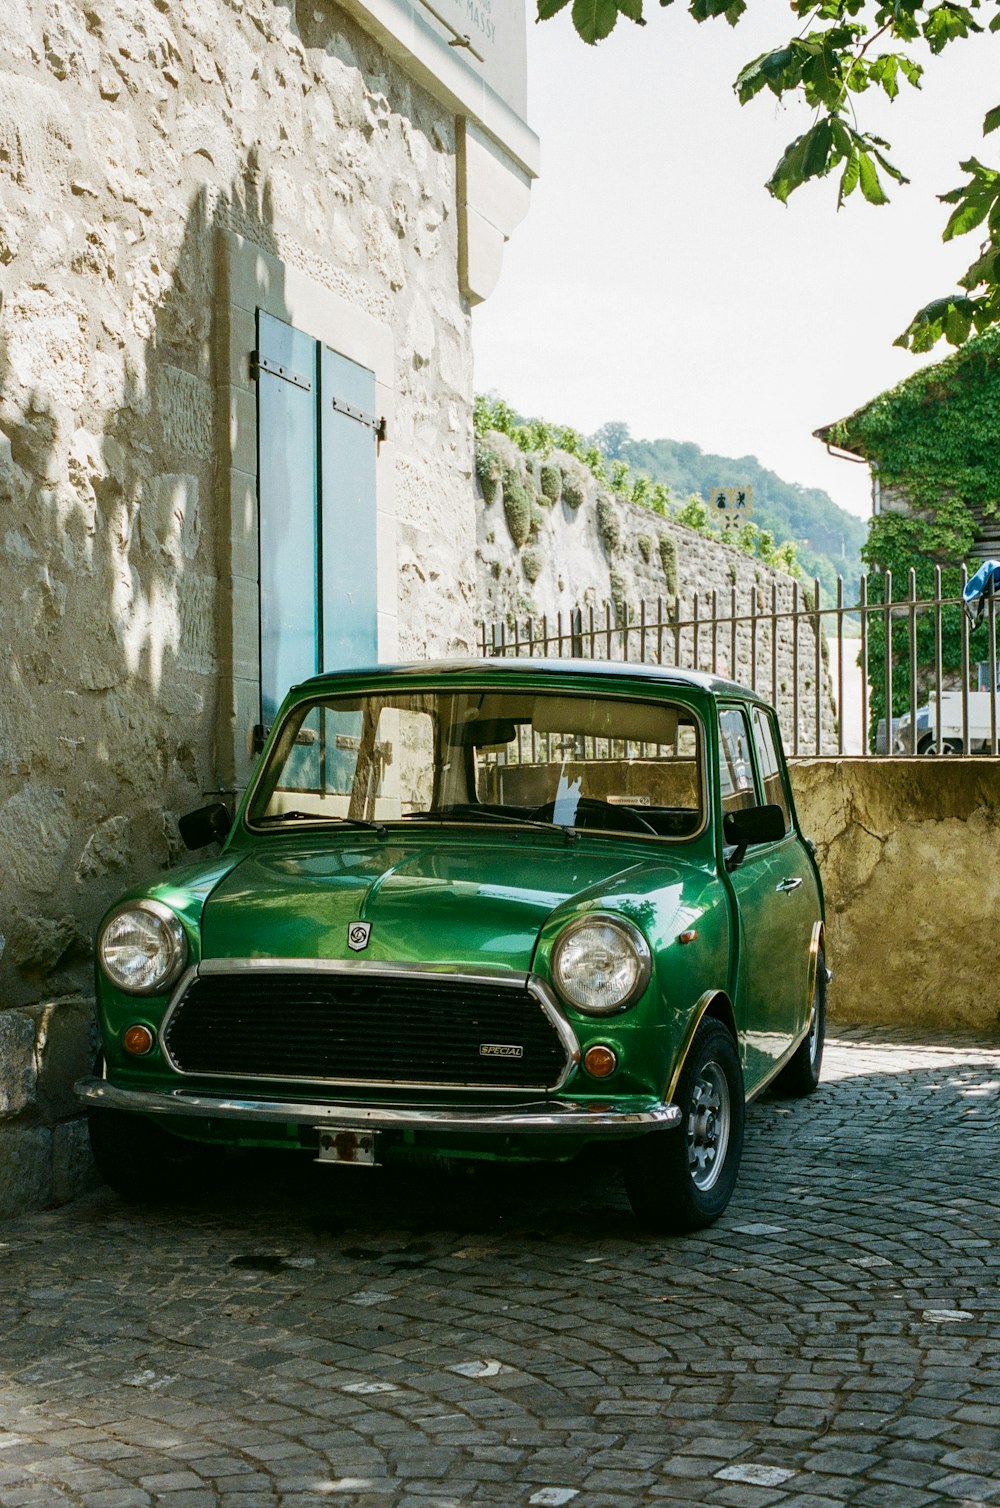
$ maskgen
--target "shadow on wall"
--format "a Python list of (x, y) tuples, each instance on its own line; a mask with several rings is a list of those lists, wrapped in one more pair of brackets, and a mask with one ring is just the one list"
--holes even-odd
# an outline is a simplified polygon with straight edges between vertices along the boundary
[[(226, 439), (215, 416), (228, 379), (228, 331), (214, 326), (217, 228), (238, 232), (265, 250), (275, 252), (270, 193), (252, 152), (228, 187), (197, 185), (183, 227), (157, 221), (159, 205), (121, 207), (132, 228), (77, 222), (69, 245), (47, 270), (33, 269), (13, 288), (0, 317), (0, 641), (4, 646), (4, 692), (0, 700), (0, 1117), (43, 1118), (71, 1111), (70, 1085), (91, 1060), (89, 987), (92, 932), (104, 908), (128, 886), (180, 858), (176, 818), (219, 784), (215, 740), (220, 668), (231, 651), (220, 645), (220, 600), (229, 591), (228, 521), (219, 514), (219, 478)], [(30, 1021), (35, 1030), (34, 1067), (14, 1052)]]

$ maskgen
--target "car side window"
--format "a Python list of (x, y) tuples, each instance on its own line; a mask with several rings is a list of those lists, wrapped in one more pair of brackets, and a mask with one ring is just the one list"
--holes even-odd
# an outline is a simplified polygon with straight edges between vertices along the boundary
[(719, 710), (719, 776), (723, 813), (736, 811), (759, 804), (755, 787), (751, 749), (751, 733), (744, 710), (736, 708), (724, 708)]
[(791, 815), (789, 798), (778, 750), (776, 735), (771, 717), (759, 708), (754, 708), (752, 714), (753, 730), (759, 768), (763, 785), (765, 803), (779, 806), (783, 812), (786, 834), (791, 829)]

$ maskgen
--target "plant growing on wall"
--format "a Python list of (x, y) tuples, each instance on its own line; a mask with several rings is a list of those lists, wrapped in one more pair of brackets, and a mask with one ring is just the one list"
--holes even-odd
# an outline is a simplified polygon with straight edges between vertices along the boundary
[[(898, 488), (906, 494), (914, 513), (883, 512), (873, 520), (862, 555), (869, 567), (869, 602), (885, 602), (886, 571), (891, 571), (893, 600), (908, 595), (910, 568), (915, 570), (917, 600), (934, 595), (936, 566), (942, 567), (942, 588), (946, 596), (959, 595), (961, 565), (969, 560), (977, 526), (975, 516), (1000, 517), (1000, 331), (991, 331), (946, 361), (924, 369), (831, 430), (830, 439), (863, 452), (875, 467), (883, 490)], [(908, 619), (905, 614), (892, 620), (893, 716), (902, 715), (910, 706)], [(869, 637), (872, 730), (885, 714), (886, 621), (872, 614)], [(956, 673), (961, 669), (961, 608), (944, 610), (942, 660), (944, 672)], [(924, 613), (917, 618), (918, 699), (935, 663), (933, 616)]]
[(605, 496), (599, 496), (596, 505), (597, 527), (605, 551), (610, 557), (618, 548), (621, 541), (621, 526), (618, 511), (611, 499)]
[[(927, 367), (864, 407), (859, 413), (831, 427), (828, 437), (836, 445), (849, 444), (876, 464), (882, 487), (903, 486), (914, 510), (933, 513), (937, 524), (960, 525), (970, 507), (997, 511), (1000, 499), (1000, 332), (992, 331), (944, 361)], [(951, 503), (958, 505), (949, 517)]]
[(521, 557), (522, 569), (529, 582), (534, 584), (540, 575), (544, 564), (543, 556), (537, 548), (529, 547), (523, 550)]
[[(929, 538), (921, 520), (886, 514), (875, 523), (888, 526), (879, 530), (877, 547), (884, 556), (883, 569), (872, 571), (868, 577), (868, 601), (876, 605), (886, 603), (887, 570), (892, 572), (892, 601), (906, 601), (910, 591), (909, 570), (914, 569), (916, 600), (927, 600), (935, 595), (935, 565), (942, 565), (941, 588), (944, 597), (960, 596), (960, 566), (924, 552)], [(886, 714), (886, 620), (882, 615), (868, 614), (868, 660), (870, 691), (870, 735), (874, 737), (879, 720)], [(892, 684), (892, 716), (899, 717), (910, 709), (910, 617), (905, 611), (890, 617)], [(919, 706), (930, 686), (936, 663), (935, 621), (932, 613), (923, 613), (916, 616), (917, 701)], [(955, 605), (941, 610), (942, 668), (944, 675), (960, 673), (962, 661), (961, 634), (962, 607)]]
[(623, 577), (613, 569), (610, 574), (609, 590), (616, 625), (620, 626), (625, 622), (626, 608), (626, 587)]
[(578, 510), (584, 501), (584, 490), (577, 479), (562, 472), (563, 479), (562, 490), (562, 500), (568, 507), (574, 511)]
[(659, 541), (659, 554), (665, 577), (667, 593), (671, 596), (676, 596), (678, 583), (678, 556), (676, 543), (673, 538), (667, 535), (662, 535)]
[(560, 501), (563, 489), (563, 475), (561, 470), (557, 465), (549, 464), (543, 464), (540, 469), (540, 485), (542, 494), (554, 505)]
[(504, 466), (502, 479), (504, 515), (512, 541), (518, 549), (522, 548), (529, 538), (531, 528), (533, 507), (531, 495), (527, 489), (519, 472), (513, 466)]
[[(944, 597), (960, 596), (960, 559), (971, 545), (971, 530), (934, 527), (927, 520), (891, 514), (874, 519), (872, 533), (863, 554), (873, 568), (868, 575), (868, 602), (877, 605), (886, 603), (886, 589), (891, 572), (893, 603), (906, 599), (910, 592), (909, 570), (914, 570), (916, 600), (932, 599), (936, 589), (935, 566), (941, 566), (941, 587)], [(868, 660), (870, 691), (870, 732), (874, 736), (878, 721), (886, 715), (886, 620), (881, 615), (868, 614)], [(910, 708), (909, 637), (909, 615), (904, 613), (891, 618), (891, 655), (893, 668), (892, 715), (898, 717)], [(917, 698), (919, 703), (931, 679), (936, 662), (935, 625), (932, 613), (916, 615)], [(942, 669), (945, 675), (961, 672), (961, 607), (957, 605), (942, 610)]]
[(501, 478), (501, 459), (497, 452), (484, 445), (475, 447), (475, 471), (485, 501), (489, 504), (493, 503), (497, 494)]

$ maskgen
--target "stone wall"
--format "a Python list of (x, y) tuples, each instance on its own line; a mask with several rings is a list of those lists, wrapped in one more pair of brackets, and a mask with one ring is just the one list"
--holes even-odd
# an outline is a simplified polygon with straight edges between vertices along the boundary
[(470, 312), (457, 283), (456, 120), (328, 0), (297, 7), (274, 0), (20, 0), (4, 9), (0, 114), (0, 852), (0, 1209), (59, 1195), (71, 1175), (78, 1132), (59, 1128), (72, 1109), (68, 1085), (92, 1060), (89, 942), (102, 909), (129, 885), (181, 856), (175, 818), (220, 785), (219, 710), (235, 654), (218, 629), (234, 595), (228, 524), (219, 506), (220, 475), (253, 394), (230, 407), (226, 387), (235, 360), (246, 373), (249, 335), (216, 318), (219, 236), (239, 237), (392, 333), (395, 367), (391, 439), (396, 538), (380, 538), (380, 602), (402, 624), (398, 652), (407, 657), (468, 652), (474, 635)]
[[(794, 686), (798, 686), (799, 749), (816, 753), (817, 656), (814, 620), (800, 619), (797, 650), (793, 640), (791, 611), (807, 607), (805, 586), (751, 556), (605, 491), (579, 459), (558, 451), (546, 457), (525, 457), (507, 436), (493, 432), (477, 443), (478, 610), (490, 639), (494, 623), (523, 627), (530, 618), (537, 633), (543, 617), (553, 633), (560, 613), (567, 628), (572, 608), (581, 607), (588, 626), (592, 609), (597, 627), (622, 623), (625, 608), (636, 623), (643, 603), (650, 623), (660, 616), (686, 628), (647, 636), (646, 658), (716, 672), (755, 686), (777, 705), (787, 748), (794, 747)], [(825, 641), (820, 641), (819, 698), (824, 750), (836, 748), (836, 717), (825, 656)], [(728, 622), (713, 635), (706, 622), (712, 615), (714, 597), (719, 617), (739, 616), (735, 647)], [(749, 613), (770, 614), (774, 605), (780, 615), (774, 656), (770, 619), (760, 617), (755, 637), (750, 632)], [(641, 659), (638, 634), (629, 634), (628, 658)], [(696, 595), (701, 623), (696, 643), (692, 626)], [(620, 636), (612, 644), (612, 657), (622, 657)], [(595, 652), (607, 655), (606, 640), (596, 639)]]
[(893, 761), (853, 759), (798, 762), (791, 772), (802, 830), (815, 841), (827, 902), (828, 965), (835, 971), (829, 1007), (832, 1022), (869, 1022), (935, 1030), (961, 1028), (994, 1035), (1000, 1028), (1000, 985), (994, 948), (1000, 905), (1000, 760), (915, 758)]

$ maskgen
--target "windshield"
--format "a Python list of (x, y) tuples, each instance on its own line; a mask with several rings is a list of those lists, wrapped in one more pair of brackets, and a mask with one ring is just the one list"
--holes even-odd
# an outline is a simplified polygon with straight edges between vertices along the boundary
[(649, 835), (675, 840), (693, 836), (703, 827), (704, 811), (700, 724), (690, 709), (672, 702), (519, 690), (405, 691), (401, 689), (352, 697), (328, 696), (298, 706), (288, 715), (257, 782), (248, 813), (249, 825), (271, 828), (324, 821), (368, 824), (436, 822), (515, 823)]

